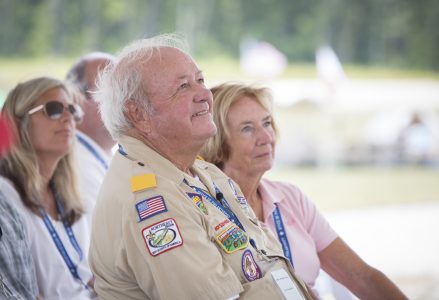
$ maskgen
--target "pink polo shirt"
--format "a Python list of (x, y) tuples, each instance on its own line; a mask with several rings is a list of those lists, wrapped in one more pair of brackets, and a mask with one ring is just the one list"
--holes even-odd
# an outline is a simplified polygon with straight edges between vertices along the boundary
[(264, 223), (270, 228), (277, 238), (277, 233), (272, 214), (275, 209), (275, 203), (278, 203), (279, 208), (282, 218), (292, 254), (293, 263), (297, 273), (310, 287), (314, 289), (315, 281), (319, 273), (320, 267), (320, 262), (317, 253), (324, 249), (337, 238), (337, 234), (331, 227), (327, 221), (314, 205), (296, 186), (287, 183), (270, 181), (266, 179), (262, 179), (258, 188), (263, 202)]

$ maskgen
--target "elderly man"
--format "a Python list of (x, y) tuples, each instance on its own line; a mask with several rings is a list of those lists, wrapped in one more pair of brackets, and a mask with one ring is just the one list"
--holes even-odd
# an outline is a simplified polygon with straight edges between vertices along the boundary
[(275, 237), (260, 225), (237, 185), (213, 165), (198, 159), (197, 154), (209, 137), (217, 133), (212, 117), (212, 95), (205, 85), (202, 72), (188, 54), (177, 45), (175, 37), (159, 36), (151, 39), (138, 41), (122, 50), (115, 64), (105, 70), (98, 91), (104, 123), (112, 135), (120, 144), (119, 151), (113, 159), (100, 191), (93, 218), (92, 239), (89, 257), (92, 270), (96, 276), (95, 287), (101, 299), (238, 299), (310, 299), (307, 289), (295, 275)]
[[(109, 164), (110, 158), (115, 142), (102, 122), (99, 112), (98, 104), (94, 100), (94, 92), (96, 88), (96, 80), (98, 76), (98, 72), (107, 65), (113, 62), (114, 58), (112, 55), (101, 52), (92, 52), (81, 57), (76, 61), (67, 74), (66, 79), (74, 84), (84, 96), (81, 105), (84, 115), (82, 122), (77, 125), (77, 142), (75, 146), (76, 164), (81, 194), (85, 201), (87, 211), (91, 212), (96, 201), (99, 189), (101, 185)], [(86, 215), (90, 218), (91, 213)]]

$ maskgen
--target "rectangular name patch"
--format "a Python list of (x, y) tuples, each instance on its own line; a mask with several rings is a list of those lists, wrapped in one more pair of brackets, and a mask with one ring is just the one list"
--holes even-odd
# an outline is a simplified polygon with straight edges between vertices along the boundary
[(151, 198), (142, 201), (136, 204), (136, 208), (140, 222), (153, 216), (167, 211), (167, 209), (164, 200), (162, 196), (156, 196)]
[(152, 256), (156, 256), (172, 249), (183, 245), (183, 240), (181, 236), (180, 232), (175, 220), (171, 218), (161, 221), (143, 229), (142, 234), (148, 250)]

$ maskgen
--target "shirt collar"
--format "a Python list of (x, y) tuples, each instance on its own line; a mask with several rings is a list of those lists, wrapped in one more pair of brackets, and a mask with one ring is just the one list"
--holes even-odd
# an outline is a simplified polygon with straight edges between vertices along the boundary
[(263, 204), (264, 220), (265, 222), (268, 218), (273, 212), (275, 210), (276, 204), (281, 203), (284, 199), (285, 197), (283, 193), (282, 193), (277, 189), (270, 187), (270, 181), (266, 179), (262, 178), (258, 187), (258, 190), (261, 196)]

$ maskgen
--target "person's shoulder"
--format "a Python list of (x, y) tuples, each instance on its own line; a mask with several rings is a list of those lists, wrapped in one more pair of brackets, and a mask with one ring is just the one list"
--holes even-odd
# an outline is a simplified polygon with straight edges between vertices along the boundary
[(195, 161), (194, 165), (198, 168), (199, 168), (206, 171), (212, 175), (213, 175), (216, 177), (226, 177), (226, 176), (223, 171), (213, 164), (204, 160), (203, 158), (199, 156)]
[(272, 180), (266, 178), (262, 178), (260, 183), (265, 187), (265, 188), (270, 189), (280, 190), (284, 192), (302, 193), (301, 189), (296, 185), (292, 183), (289, 182)]
[(30, 212), (24, 205), (18, 192), (10, 180), (0, 175), (0, 204), (3, 210), (8, 211), (11, 216), (15, 219), (24, 219), (21, 215)]
[(120, 189), (121, 186), (128, 187), (132, 189), (136, 190), (136, 186), (139, 190), (141, 187), (145, 188), (150, 184), (147, 178), (154, 178), (154, 181), (156, 176), (152, 168), (147, 165), (132, 159), (125, 157), (119, 153), (115, 153), (109, 168), (106, 173), (103, 181), (101, 186), (111, 190), (116, 189)]
[(20, 197), (14, 185), (8, 178), (1, 176), (0, 177), (0, 190), (3, 195), (5, 198), (9, 198), (20, 199)]
[(265, 191), (270, 193), (274, 195), (278, 198), (287, 199), (288, 201), (284, 202), (296, 206), (298, 208), (306, 204), (307, 205), (312, 204), (304, 192), (296, 185), (288, 182), (280, 181), (274, 181), (264, 178), (262, 178), (260, 185)]

